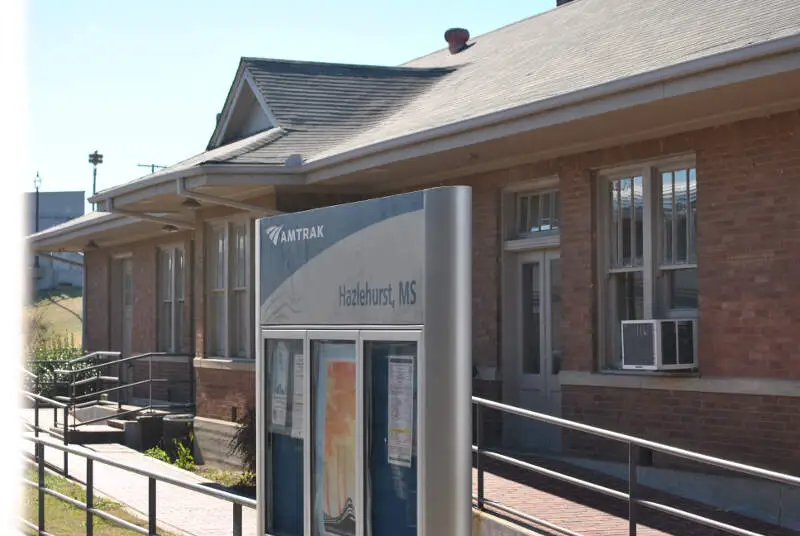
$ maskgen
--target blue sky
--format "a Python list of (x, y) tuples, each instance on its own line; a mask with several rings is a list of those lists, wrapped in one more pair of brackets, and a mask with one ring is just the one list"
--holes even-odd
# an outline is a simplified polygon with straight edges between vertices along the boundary
[(37, 169), (42, 177), (42, 191), (81, 190), (91, 193), (91, 168), (87, 156), (97, 148), (105, 157), (98, 170), (98, 190), (137, 178), (150, 172), (136, 164), (169, 165), (203, 150), (225, 98), (241, 56), (251, 56), (318, 61), (396, 65), (446, 46), (442, 33), (451, 26), (465, 27), (475, 36), (555, 7), (556, 0), (496, 0), (491, 7), (484, 0), (375, 2), (361, 0), (272, 2), (251, 0), (228, 2), (202, 0), (76, 1), (41, 0), (28, 2), (27, 51), (29, 111), (32, 164), (29, 177), (19, 177), (23, 189), (30, 189)]

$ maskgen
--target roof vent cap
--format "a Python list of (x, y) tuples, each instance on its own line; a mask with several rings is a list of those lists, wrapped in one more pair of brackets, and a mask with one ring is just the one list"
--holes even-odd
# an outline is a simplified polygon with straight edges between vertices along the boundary
[(290, 155), (286, 158), (284, 163), (285, 167), (291, 168), (298, 167), (302, 166), (304, 160), (302, 155), (296, 153)]
[(449, 50), (451, 54), (456, 54), (469, 47), (467, 43), (470, 37), (468, 30), (461, 28), (451, 28), (445, 32), (444, 37), (449, 45)]

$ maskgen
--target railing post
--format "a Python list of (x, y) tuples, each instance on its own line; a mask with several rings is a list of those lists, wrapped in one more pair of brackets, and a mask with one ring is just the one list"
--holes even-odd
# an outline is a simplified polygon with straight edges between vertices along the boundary
[(39, 402), (38, 398), (34, 398), (34, 412), (35, 410), (34, 419), (34, 424), (35, 428), (34, 432), (34, 436), (38, 438), (39, 436)]
[(233, 536), (242, 536), (242, 505), (238, 503), (234, 502), (233, 505), (233, 525), (232, 532)]
[(639, 446), (629, 442), (628, 447), (628, 486), (629, 528), (628, 532), (629, 536), (636, 536), (637, 532), (637, 514), (638, 506), (636, 502), (638, 498), (638, 464)]
[(44, 457), (44, 444), (40, 443), (36, 443), (36, 451), (38, 451), (38, 529), (40, 534), (45, 531), (45, 492), (44, 494), (45, 484)]
[[(69, 445), (68, 432), (68, 426), (69, 406), (64, 406), (64, 426), (63, 432), (64, 434), (63, 439), (63, 443), (66, 447)], [(68, 452), (64, 451), (64, 459), (63, 466), (64, 476), (69, 476), (68, 467), (69, 460), (68, 457)]]
[(154, 477), (149, 477), (148, 496), (148, 531), (151, 536), (157, 536), (156, 510), (156, 481)]
[(87, 457), (86, 462), (86, 536), (93, 536), (93, 514), (90, 510), (94, 507), (93, 478), (93, 460)]
[(478, 481), (477, 485), (478, 501), (478, 506), (479, 510), (483, 510), (484, 506), (484, 474), (481, 462), (482, 436), (482, 408), (480, 404), (476, 404), (476, 445), (477, 449), (476, 456), (476, 461), (477, 477)]
[(150, 353), (148, 357), (148, 381), (149, 397), (148, 395), (149, 401), (149, 408), (152, 412), (152, 353)]

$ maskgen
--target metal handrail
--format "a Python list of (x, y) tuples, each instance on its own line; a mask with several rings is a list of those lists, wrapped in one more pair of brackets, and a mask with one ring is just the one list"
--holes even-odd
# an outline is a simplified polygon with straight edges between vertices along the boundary
[(121, 363), (132, 361), (148, 357), (166, 356), (170, 354), (163, 352), (154, 352), (150, 353), (146, 353), (137, 355), (97, 364), (74, 370), (62, 370), (64, 369), (54, 370), (54, 372), (62, 374), (76, 374), (98, 369), (113, 365), (118, 365)]
[(117, 357), (121, 356), (121, 352), (117, 351), (95, 351), (83, 356), (78, 357), (67, 361), (68, 363), (72, 364), (81, 362), (89, 360), (95, 357)]
[[(121, 463), (101, 455), (60, 444), (49, 439), (25, 437), (24, 439), (33, 443), (36, 452), (35, 456), (38, 463), (39, 482), (35, 483), (23, 480), (28, 484), (37, 487), (39, 491), (39, 512), (38, 527), (22, 519), (24, 524), (44, 534), (45, 528), (44, 494), (48, 494), (70, 503), (86, 512), (86, 536), (93, 536), (93, 517), (97, 516), (139, 533), (147, 535), (156, 534), (157, 529), (156, 516), (157, 492), (156, 483), (161, 482), (169, 484), (231, 503), (233, 507), (232, 532), (233, 536), (242, 536), (242, 507), (256, 509), (257, 504), (256, 500), (197, 484), (186, 482), (176, 478)], [(141, 528), (96, 508), (94, 502), (94, 474), (93, 467), (95, 462), (100, 463), (148, 478), (148, 529)], [(86, 502), (77, 501), (45, 487), (44, 478), (45, 457), (44, 452), (45, 445), (64, 452), (65, 459), (69, 453), (86, 459)]]
[[(764, 536), (757, 533), (653, 501), (639, 498), (638, 469), (638, 449), (647, 449), (705, 464), (795, 487), (800, 488), (800, 477), (786, 474), (703, 454), (640, 438), (599, 428), (477, 397), (471, 397), (476, 409), (476, 445), (472, 445), (472, 450), (475, 455), (478, 483), (476, 501), (478, 509), (482, 510), (489, 506), (498, 510), (566, 534), (576, 534), (567, 529), (485, 498), (483, 457), (502, 462), (628, 502), (629, 536), (636, 536), (638, 507), (643, 507), (740, 536)], [(482, 416), (481, 411), (483, 407), (581, 432), (628, 444), (628, 489), (627, 493), (551, 470), (492, 450), (481, 447), (482, 427)]]
[(792, 486), (800, 486), (800, 477), (785, 474), (757, 467), (699, 453), (644, 439), (551, 416), (477, 397), (472, 397), (473, 403), (501, 411), (579, 431), (605, 438), (668, 454), (690, 460), (716, 466), (721, 468), (771, 480)]
[(23, 396), (35, 401), (42, 402), (49, 404), (55, 407), (60, 409), (69, 407), (67, 406), (69, 405), (37, 394), (26, 391), (22, 391)]

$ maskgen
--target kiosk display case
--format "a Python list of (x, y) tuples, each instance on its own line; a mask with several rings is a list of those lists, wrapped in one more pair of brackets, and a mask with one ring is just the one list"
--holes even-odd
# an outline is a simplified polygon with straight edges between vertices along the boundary
[(351, 536), (408, 536), (471, 533), (471, 193), (468, 187), (446, 187), (257, 220), (257, 287), (258, 349), (256, 370), (258, 534), (276, 535)]

